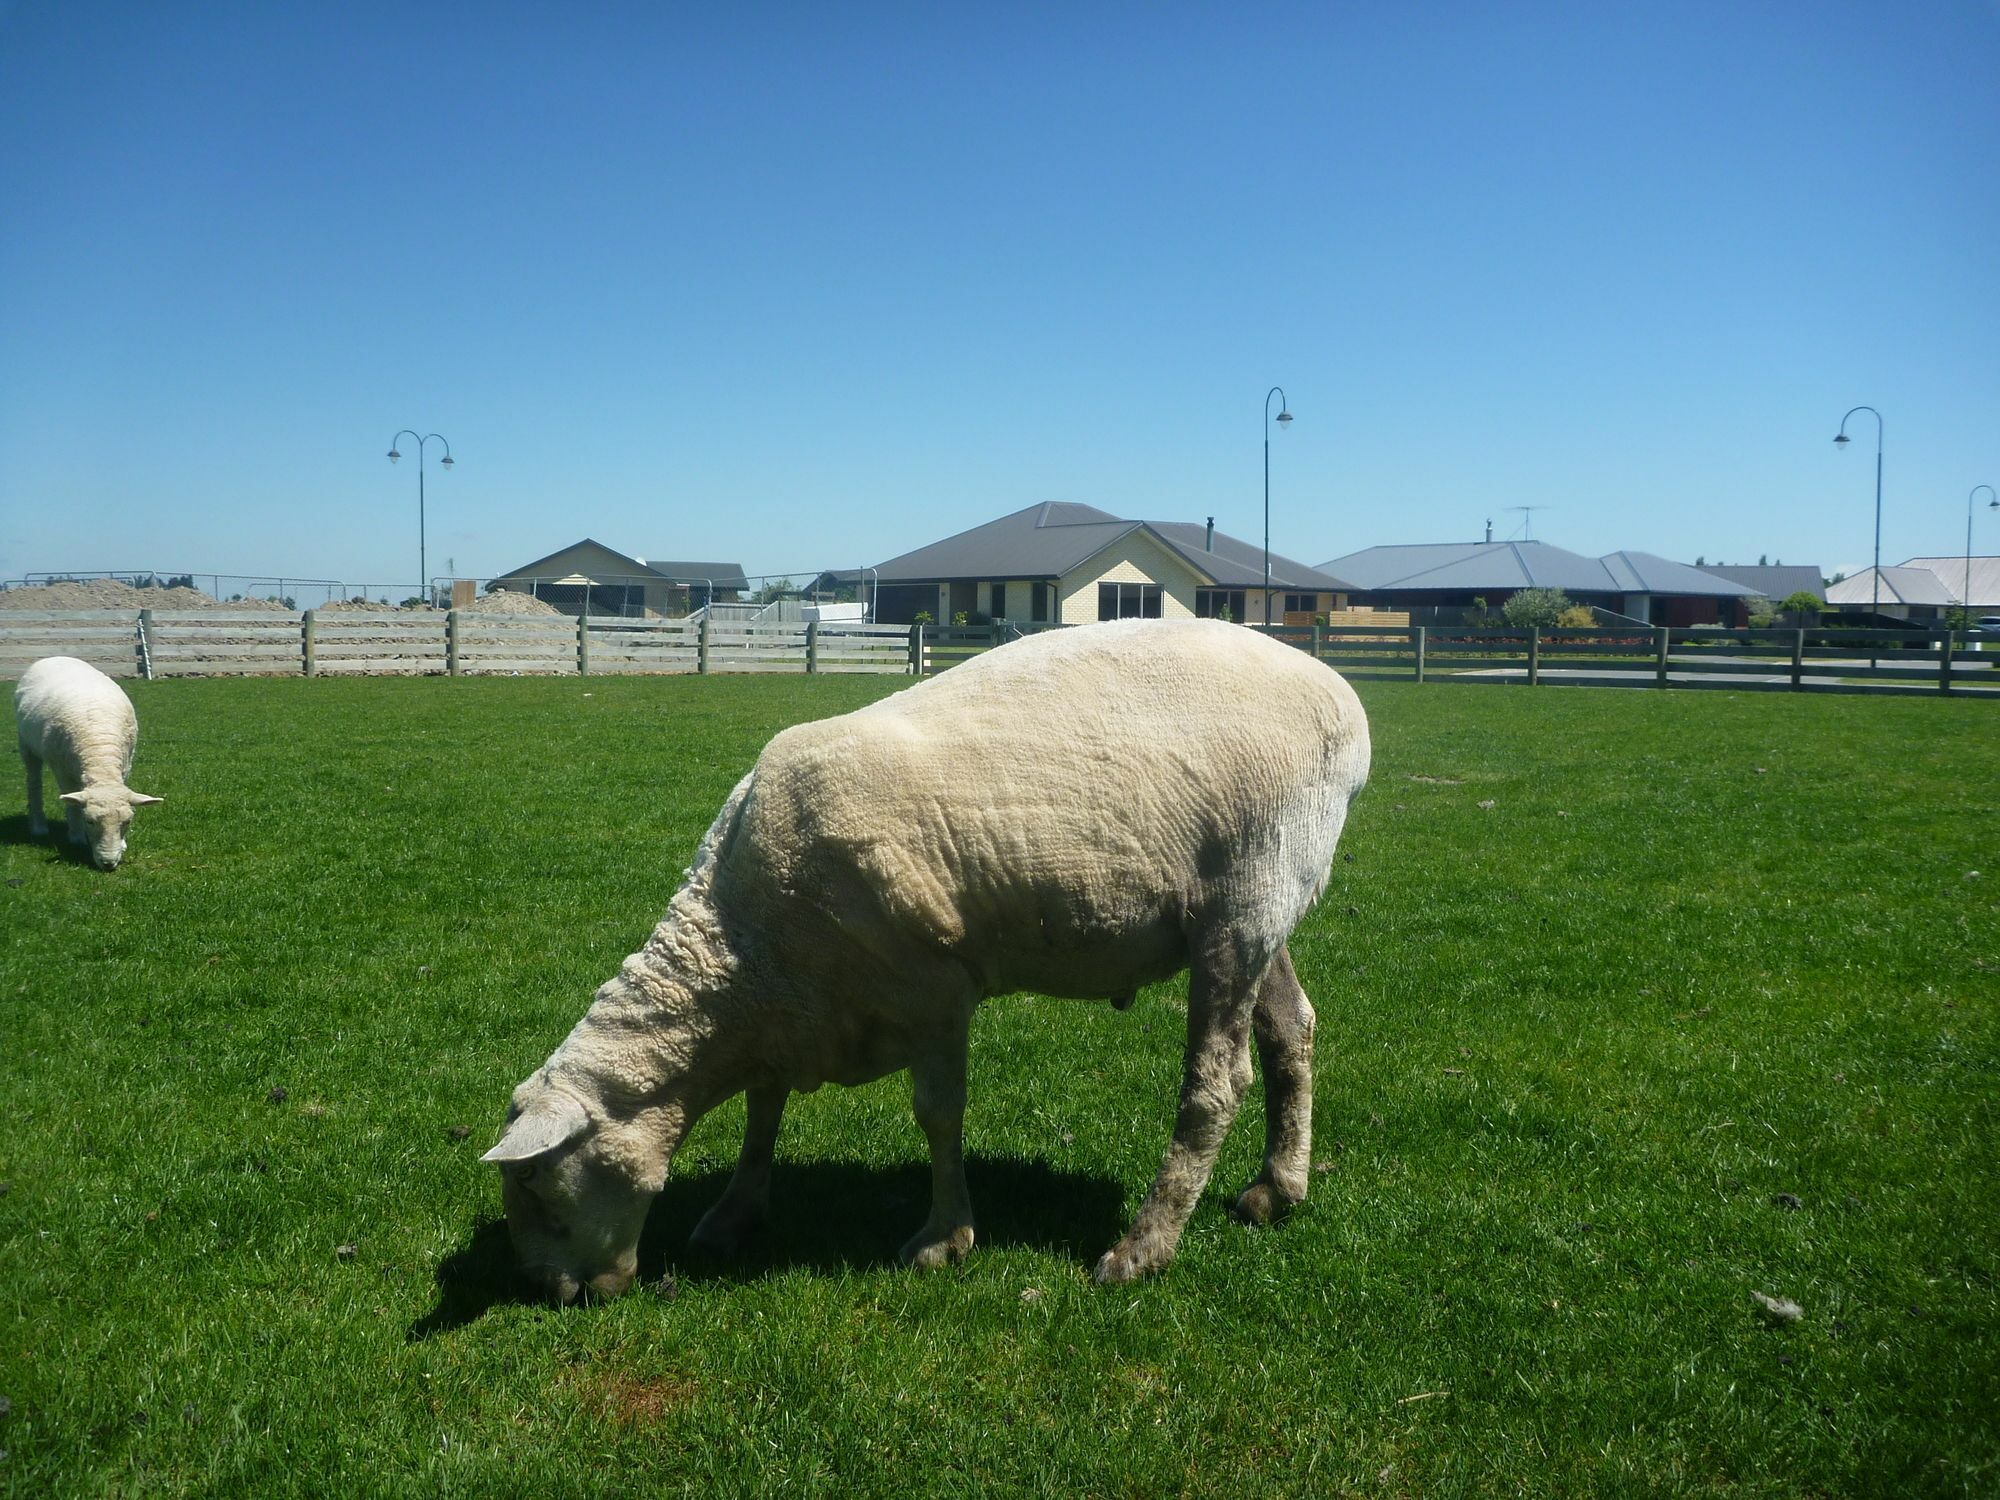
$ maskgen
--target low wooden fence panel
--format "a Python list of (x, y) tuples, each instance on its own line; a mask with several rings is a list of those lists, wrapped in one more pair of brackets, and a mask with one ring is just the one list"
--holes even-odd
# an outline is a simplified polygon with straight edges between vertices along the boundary
[(35, 661), (54, 654), (81, 658), (109, 675), (126, 678), (141, 675), (138, 610), (54, 611), (9, 610), (0, 613), (0, 678), (17, 678)]

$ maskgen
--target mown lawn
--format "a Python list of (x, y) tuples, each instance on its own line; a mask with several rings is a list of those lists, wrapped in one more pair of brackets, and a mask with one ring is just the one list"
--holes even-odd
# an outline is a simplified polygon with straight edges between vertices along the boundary
[[(556, 1312), (514, 1300), (493, 1172), (480, 1164), (513, 1084), (550, 1050), (657, 916), (719, 801), (777, 727), (862, 704), (893, 681), (746, 679), (179, 682), (131, 685), (144, 728), (134, 785), (168, 800), (140, 816), (127, 866), (107, 876), (28, 839), (16, 789), (0, 805), (0, 1450), (0, 1491), (23, 1494), (1176, 1493), (1991, 1493), (2000, 1487), (2000, 1175), (1996, 1170), (2000, 717), (1991, 703), (1365, 683), (1377, 755), (1326, 898), (1293, 941), (1319, 1020), (1314, 1198), (1289, 1224), (1251, 1232), (1221, 1212), (1261, 1147), (1261, 1096), (1252, 1096), (1175, 1265), (1159, 1280), (1109, 1292), (1087, 1278), (1149, 1182), (1171, 1124), (1182, 989), (1149, 990), (1131, 1011), (1018, 996), (986, 1007), (975, 1033), (968, 1141), (982, 1246), (962, 1270), (914, 1278), (892, 1261), (925, 1206), (924, 1152), (900, 1080), (798, 1098), (786, 1120), (769, 1242), (745, 1265), (695, 1263), (683, 1244), (734, 1159), (740, 1102), (697, 1129), (653, 1218), (642, 1265), (655, 1286), (615, 1304)], [(1796, 1299), (1797, 1324), (1768, 1324), (1750, 1293)]]

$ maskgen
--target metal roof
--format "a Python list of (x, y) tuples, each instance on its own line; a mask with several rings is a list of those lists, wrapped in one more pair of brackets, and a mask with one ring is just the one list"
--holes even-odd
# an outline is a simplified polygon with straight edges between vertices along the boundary
[(629, 572), (602, 576), (635, 577), (656, 576), (666, 581), (687, 582), (712, 581), (717, 588), (746, 589), (749, 583), (739, 563), (643, 561), (587, 537), (495, 577), (518, 578), (545, 576), (539, 571), (549, 564), (581, 548), (592, 547), (629, 566)]
[[(1044, 501), (888, 560), (878, 566), (882, 583), (962, 579), (994, 580), (1059, 578), (1135, 531), (1144, 531), (1186, 561), (1193, 570), (1217, 584), (1230, 587), (1262, 587), (1262, 550), (1217, 530), (1213, 551), (1204, 548), (1205, 526), (1195, 523), (1124, 520), (1089, 505)], [(1351, 588), (1337, 578), (1272, 553), (1272, 588), (1339, 592)]]
[[(1907, 559), (1903, 566), (1926, 568), (1940, 579), (1954, 603), (1967, 603), (1976, 610), (2000, 610), (2000, 556), (1972, 555), (1968, 575), (1966, 558), (1962, 555), (1947, 557), (1918, 557)], [(1969, 576), (1970, 598), (1964, 585)]]
[(1620, 551), (1595, 560), (1540, 541), (1503, 541), (1399, 545), (1370, 548), (1320, 564), (1321, 570), (1350, 580), (1358, 592), (1433, 590), (1454, 592), (1554, 587), (1573, 593), (1638, 593), (1732, 597), (1750, 595), (1753, 590), (1705, 572), (1645, 552)]
[[(1880, 602), (1887, 604), (1934, 606), (1947, 606), (1956, 602), (1939, 576), (1927, 567), (1905, 565), (1881, 567)], [(1873, 579), (1874, 569), (1868, 568), (1828, 586), (1826, 594), (1827, 603), (1850, 606), (1871, 604), (1878, 594)]]
[(1819, 567), (1802, 565), (1718, 565), (1701, 565), (1703, 571), (1732, 582), (1741, 584), (1767, 599), (1780, 601), (1798, 592), (1808, 592), (1821, 599), (1825, 598), (1825, 582)]

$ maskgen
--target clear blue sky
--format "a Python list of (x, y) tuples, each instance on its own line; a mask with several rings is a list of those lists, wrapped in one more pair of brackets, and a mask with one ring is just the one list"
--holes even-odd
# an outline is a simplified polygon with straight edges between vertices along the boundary
[[(739, 560), (753, 573), (865, 564), (1045, 498), (1260, 535), (1264, 392), (1282, 383), (1297, 420), (1272, 442), (1273, 548), (1312, 563), (1367, 545), (1514, 534), (1532, 504), (1534, 536), (1592, 554), (1623, 546), (1688, 559), (1866, 564), (1871, 549), (1873, 425), (1844, 457), (1828, 441), (1848, 406), (1872, 403), (1888, 418), (1884, 560), (1963, 547), (1966, 492), (2000, 473), (2000, 2), (1879, 5), (921, 6), (129, 5), (0, 0), (0, 572), (131, 567), (414, 581), (417, 476), (383, 457), (396, 428), (444, 433), (459, 462), (428, 482), (431, 572), (490, 576), (587, 534), (639, 556)], [(1982, 501), (1976, 550), (2000, 553), (2000, 520)]]

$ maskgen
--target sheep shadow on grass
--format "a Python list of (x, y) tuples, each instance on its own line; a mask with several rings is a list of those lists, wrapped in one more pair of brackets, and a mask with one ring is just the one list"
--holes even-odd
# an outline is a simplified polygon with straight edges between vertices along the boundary
[[(899, 1248), (923, 1220), (929, 1205), (930, 1169), (925, 1161), (887, 1168), (844, 1162), (780, 1162), (773, 1167), (770, 1219), (743, 1254), (726, 1260), (698, 1255), (688, 1247), (688, 1238), (701, 1215), (721, 1196), (730, 1175), (725, 1167), (672, 1178), (652, 1206), (638, 1247), (641, 1284), (655, 1284), (669, 1270), (678, 1281), (754, 1281), (778, 1269), (840, 1270), (894, 1267)], [(1024, 1246), (1091, 1264), (1122, 1231), (1125, 1188), (1111, 1177), (1059, 1170), (1042, 1161), (970, 1154), (965, 1162), (982, 1247)], [(477, 1223), (468, 1242), (439, 1263), (436, 1305), (406, 1331), (412, 1343), (475, 1321), (496, 1305), (539, 1302), (519, 1278), (504, 1221), (497, 1217)]]
[(67, 836), (66, 825), (59, 815), (44, 834), (31, 833), (31, 822), (25, 813), (0, 818), (0, 844), (43, 849), (51, 862), (91, 866), (93, 862), (89, 847), (71, 844)]

